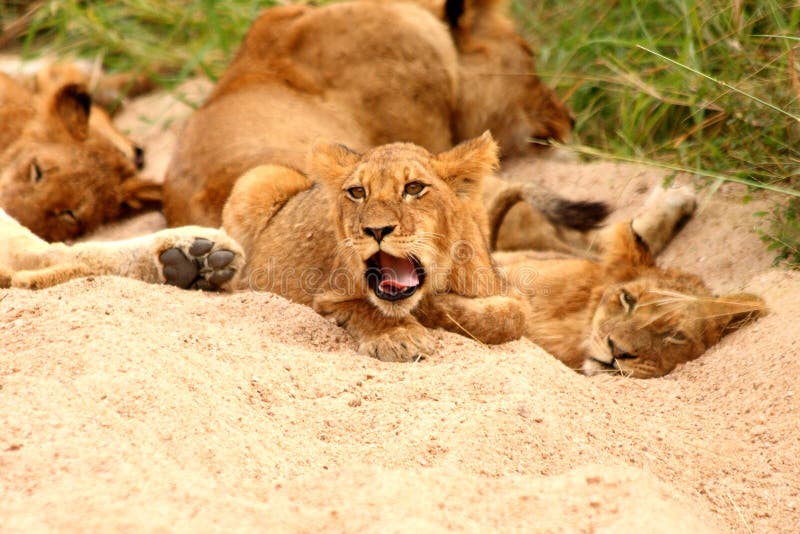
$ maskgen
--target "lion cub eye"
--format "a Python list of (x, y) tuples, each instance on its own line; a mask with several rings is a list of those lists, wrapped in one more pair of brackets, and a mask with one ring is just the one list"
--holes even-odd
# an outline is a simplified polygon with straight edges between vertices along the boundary
[(29, 178), (31, 182), (35, 184), (40, 182), (42, 180), (43, 174), (35, 159), (31, 163), (29, 170)]
[(363, 200), (366, 196), (366, 192), (364, 187), (360, 186), (356, 186), (347, 188), (346, 193), (351, 200)]
[(664, 340), (669, 343), (674, 344), (682, 345), (688, 343), (688, 337), (683, 331), (677, 331), (669, 335)]
[(426, 185), (418, 181), (414, 181), (406, 184), (404, 188), (404, 194), (411, 196), (418, 196), (426, 189)]
[(620, 301), (623, 306), (629, 313), (632, 312), (637, 302), (636, 298), (631, 295), (628, 291), (622, 290), (620, 294)]

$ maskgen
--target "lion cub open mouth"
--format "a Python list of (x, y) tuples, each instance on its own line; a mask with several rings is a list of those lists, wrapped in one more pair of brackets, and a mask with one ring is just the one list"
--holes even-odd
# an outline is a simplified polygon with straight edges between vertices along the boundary
[(401, 258), (379, 251), (367, 260), (366, 276), (369, 286), (378, 298), (389, 301), (396, 301), (410, 297), (423, 285), (425, 277), (424, 269), (416, 258)]

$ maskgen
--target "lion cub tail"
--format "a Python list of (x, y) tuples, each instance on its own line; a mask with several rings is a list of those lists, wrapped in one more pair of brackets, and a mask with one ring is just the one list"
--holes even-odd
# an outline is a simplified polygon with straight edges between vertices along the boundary
[(499, 191), (494, 196), (488, 207), (488, 217), (490, 233), (490, 245), (494, 249), (496, 244), (500, 227), (509, 210), (519, 202), (525, 202), (543, 215), (550, 222), (556, 226), (585, 232), (599, 227), (610, 213), (610, 206), (604, 202), (590, 201), (574, 201), (563, 198), (551, 190), (538, 184), (526, 183), (513, 183), (495, 178), (492, 185), (496, 186)]

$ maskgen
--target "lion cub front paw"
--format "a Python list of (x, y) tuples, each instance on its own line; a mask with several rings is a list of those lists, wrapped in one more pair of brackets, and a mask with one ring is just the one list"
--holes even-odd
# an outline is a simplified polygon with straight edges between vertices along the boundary
[[(194, 230), (193, 237), (183, 236), (176, 240), (168, 237), (166, 243), (159, 247), (158, 256), (165, 283), (185, 289), (197, 289), (211, 291), (231, 289), (236, 275), (241, 272), (244, 262), (244, 255), (238, 244), (221, 230), (204, 229), (200, 232)], [(185, 233), (188, 229), (179, 229)]]
[(405, 362), (419, 360), (432, 353), (435, 343), (432, 336), (425, 327), (399, 327), (362, 341), (359, 347), (359, 351), (385, 362)]

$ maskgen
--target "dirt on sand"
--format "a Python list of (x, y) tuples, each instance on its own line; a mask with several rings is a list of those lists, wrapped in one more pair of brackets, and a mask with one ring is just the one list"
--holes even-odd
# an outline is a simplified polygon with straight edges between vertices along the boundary
[[(709, 199), (660, 258), (662, 264), (698, 272), (716, 291), (750, 291), (766, 297), (771, 313), (665, 377), (646, 381), (604, 376), (589, 378), (574, 373), (525, 339), (491, 348), (457, 335), (437, 331), (437, 351), (430, 359), (412, 364), (386, 364), (355, 353), (355, 343), (341, 330), (309, 309), (268, 293), (204, 294), (111, 277), (77, 280), (45, 291), (0, 290), (0, 531), (130, 531), (441, 532), (445, 531), (646, 532), (800, 532), (800, 389), (800, 273), (771, 269), (771, 259), (753, 230), (757, 220), (750, 215), (769, 202), (760, 195), (744, 206), (742, 188), (727, 185)], [(578, 162), (553, 158), (507, 163), (506, 176), (543, 182), (574, 198), (602, 198), (619, 208), (614, 218), (629, 217), (664, 176), (662, 171), (630, 165)], [(150, 150), (152, 175), (159, 176), (179, 122), (189, 111), (173, 100), (168, 113), (150, 103), (131, 106), (119, 120)], [(122, 237), (156, 229), (165, 224), (159, 214), (152, 214), (101, 230), (100, 238)], [(152, 113), (170, 128), (153, 130)]]

